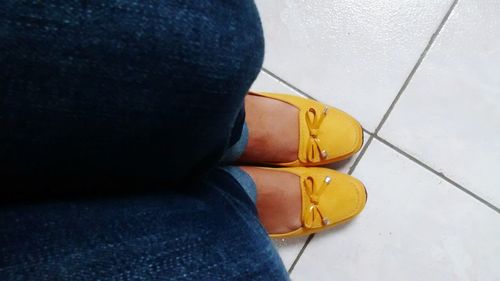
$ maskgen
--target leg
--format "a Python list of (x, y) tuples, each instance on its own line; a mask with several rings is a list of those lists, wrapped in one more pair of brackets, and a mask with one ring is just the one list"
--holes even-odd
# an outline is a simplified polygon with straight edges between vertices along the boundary
[(7, 0), (0, 3), (0, 10), (4, 12), (0, 22), (0, 59), (2, 66), (0, 77), (0, 113), (0, 170), (5, 174), (18, 176), (61, 177), (106, 176), (146, 178), (167, 181), (176, 181), (195, 171), (203, 171), (216, 164), (224, 150), (239, 135), (244, 117), (241, 110), (245, 94), (260, 69), (263, 56), (263, 42), (261, 26), (254, 3), (248, 0), (220, 1), (121, 1), (109, 3), (90, 1), (23, 1)]
[(233, 178), (224, 171), (215, 170), (196, 188), (183, 194), (170, 191), (135, 197), (111, 198), (89, 201), (56, 202), (18, 206), (1, 206), (0, 214), (0, 280), (34, 280), (38, 281), (53, 280), (205, 280), (288, 280), (287, 274), (278, 255), (257, 218), (254, 205)]

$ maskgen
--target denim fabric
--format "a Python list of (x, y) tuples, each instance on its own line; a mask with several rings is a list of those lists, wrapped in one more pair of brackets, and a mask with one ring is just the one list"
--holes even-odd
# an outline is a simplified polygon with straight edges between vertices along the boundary
[(221, 161), (222, 164), (228, 164), (233, 163), (238, 160), (243, 153), (244, 153), (246, 146), (248, 142), (248, 128), (245, 122), (241, 131), (241, 133), (240, 138), (231, 146), (227, 149), (222, 158)]
[(222, 168), (222, 169), (227, 172), (235, 179), (250, 198), (255, 205), (257, 198), (257, 191), (255, 183), (251, 177), (244, 171), (238, 167), (236, 166), (226, 166)]
[(68, 200), (0, 207), (0, 280), (47, 281), (67, 280), (71, 281), (122, 280), (207, 280), (211, 281), (242, 280), (263, 281), (288, 280), (287, 273), (274, 247), (257, 218), (255, 207), (236, 181), (224, 171), (217, 169), (210, 173), (196, 188), (183, 193), (175, 193), (171, 190), (142, 195), (80, 200)]
[[(124, 0), (110, 1), (53, 0), (35, 1), (0, 0), (0, 205), (0, 280), (71, 280), (288, 280), (287, 273), (266, 233), (258, 221), (254, 204), (235, 179), (225, 171), (215, 167), (226, 150), (240, 139), (244, 119), (243, 104), (244, 96), (261, 67), (264, 49), (261, 25), (254, 2), (249, 0), (145, 1)], [(17, 196), (14, 202), (5, 194)]]
[(256, 7), (251, 0), (232, 0), (168, 1), (146, 0), (91, 1), (69, 0), (28, 1), (6, 0), (0, 2), (0, 113), (0, 170), (3, 174), (16, 175), (18, 180), (34, 175), (38, 177), (92, 177), (97, 176), (157, 179), (163, 181), (178, 181), (201, 174), (217, 163), (233, 138), (239, 138), (239, 132), (233, 135), (233, 129), (242, 127), (234, 122), (241, 119), (241, 112), (244, 96), (260, 70), (264, 51), (262, 31)]

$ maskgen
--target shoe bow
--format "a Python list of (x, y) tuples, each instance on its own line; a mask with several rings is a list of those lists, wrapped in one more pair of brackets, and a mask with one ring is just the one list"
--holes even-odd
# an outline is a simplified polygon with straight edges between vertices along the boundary
[(310, 162), (319, 162), (323, 159), (328, 157), (327, 150), (323, 149), (320, 141), (319, 134), (320, 127), (323, 121), (326, 116), (328, 111), (328, 107), (325, 107), (321, 113), (322, 114), (317, 113), (316, 109), (311, 108), (307, 111), (305, 115), (306, 121), (309, 131), (309, 138), (307, 146), (307, 160)]
[(331, 177), (326, 176), (324, 180), (320, 185), (316, 183), (313, 177), (309, 176), (310, 177), (305, 178), (303, 182), (308, 199), (309, 199), (307, 211), (304, 213), (303, 224), (306, 228), (317, 228), (326, 225), (330, 224), (329, 220), (324, 214), (319, 204), (321, 194), (323, 193), (326, 188), (331, 182)]

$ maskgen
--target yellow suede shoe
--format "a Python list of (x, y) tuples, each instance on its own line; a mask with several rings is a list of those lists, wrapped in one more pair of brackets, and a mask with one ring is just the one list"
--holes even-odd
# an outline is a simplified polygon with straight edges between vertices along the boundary
[(318, 166), (327, 164), (345, 159), (351, 156), (361, 148), (363, 143), (363, 134), (361, 126), (353, 117), (342, 111), (313, 100), (291, 95), (284, 94), (257, 92), (250, 92), (251, 95), (261, 96), (270, 98), (285, 102), (299, 109), (299, 144), (297, 160), (285, 163), (264, 163), (281, 166)]
[(268, 168), (273, 170), (288, 172), (297, 175), (300, 180), (302, 203), (301, 227), (293, 231), (286, 233), (275, 233), (269, 234), (271, 238), (280, 238), (300, 236), (318, 232), (328, 229), (351, 219), (362, 211), (366, 203), (367, 197), (366, 189), (360, 181), (349, 175), (325, 168), (315, 168), (294, 167), (290, 168)]

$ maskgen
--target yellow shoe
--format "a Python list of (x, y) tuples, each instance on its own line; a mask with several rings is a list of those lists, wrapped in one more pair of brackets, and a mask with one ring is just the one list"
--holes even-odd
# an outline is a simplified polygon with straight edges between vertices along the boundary
[(366, 203), (367, 197), (366, 189), (360, 181), (349, 175), (340, 173), (334, 170), (323, 168), (291, 167), (293, 168), (268, 168), (271, 169), (287, 172), (297, 175), (300, 179), (302, 202), (302, 226), (296, 230), (286, 233), (275, 233), (269, 234), (271, 238), (280, 238), (300, 236), (318, 232), (332, 227), (349, 220), (361, 212)]
[(349, 115), (338, 109), (330, 107), (313, 100), (291, 95), (283, 94), (256, 92), (252, 92), (248, 94), (266, 97), (282, 101), (294, 106), (299, 109), (299, 147), (297, 160), (286, 163), (265, 163), (281, 166), (318, 166), (345, 159), (351, 156), (359, 150), (363, 143), (363, 134), (362, 129), (359, 123)]

